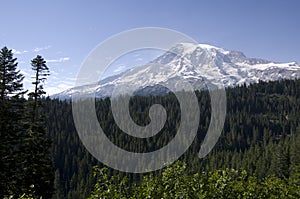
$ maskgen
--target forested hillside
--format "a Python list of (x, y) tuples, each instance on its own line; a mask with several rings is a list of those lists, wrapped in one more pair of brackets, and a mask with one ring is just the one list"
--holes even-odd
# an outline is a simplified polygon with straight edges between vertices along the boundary
[[(253, 85), (227, 89), (227, 116), (222, 134), (217, 144), (211, 153), (203, 159), (198, 159), (198, 152), (210, 121), (210, 99), (207, 91), (197, 92), (201, 114), (197, 137), (189, 149), (179, 160), (186, 163), (186, 174), (191, 176), (196, 173), (215, 171), (219, 169), (234, 169), (238, 170), (244, 169), (248, 175), (261, 180), (274, 175), (280, 180), (291, 179), (297, 176), (297, 169), (300, 164), (300, 89), (300, 80), (283, 80), (269, 83), (261, 82)], [(93, 166), (97, 165), (101, 168), (103, 166), (90, 155), (80, 142), (73, 123), (71, 104), (69, 101), (52, 100), (48, 98), (45, 102), (45, 106), (43, 110), (48, 116), (45, 124), (47, 128), (49, 137), (53, 140), (52, 153), (56, 171), (54, 185), (56, 192), (53, 198), (87, 198), (95, 187), (96, 179), (93, 174)], [(137, 124), (144, 125), (149, 122), (148, 111), (152, 104), (159, 103), (165, 107), (168, 115), (167, 121), (161, 132), (151, 138), (143, 139), (134, 138), (125, 134), (115, 125), (111, 111), (109, 98), (99, 99), (96, 104), (99, 121), (107, 136), (117, 145), (129, 151), (140, 152), (153, 151), (158, 149), (170, 141), (175, 134), (180, 121), (180, 112), (179, 105), (174, 94), (169, 94), (165, 96), (149, 97), (134, 96), (131, 101), (130, 108), (132, 117)], [(121, 180), (127, 175), (129, 185), (144, 183), (143, 176), (149, 174), (128, 174), (109, 169), (108, 176), (119, 176)], [(156, 176), (162, 175), (163, 171), (158, 171), (150, 174)]]
[[(130, 174), (107, 168), (89, 154), (81, 142), (75, 128), (72, 112), (72, 101), (61, 101), (56, 99), (44, 98), (45, 92), (43, 87), (45, 79), (49, 74), (49, 70), (43, 57), (38, 55), (30, 61), (34, 75), (32, 93), (23, 89), (23, 81), (24, 77), (17, 68), (18, 64), (11, 50), (5, 47), (0, 50), (0, 151), (1, 155), (0, 164), (0, 198), (68, 198), (72, 199), (95, 198), (229, 198), (300, 198), (300, 190), (300, 80), (283, 80), (269, 83), (263, 82), (226, 89), (227, 101), (227, 113), (222, 134), (212, 152), (202, 159), (198, 159), (198, 153), (210, 123), (211, 110), (210, 99), (208, 91), (196, 91), (201, 114), (197, 135), (194, 141), (187, 151), (181, 156), (179, 162), (157, 171), (143, 174)], [(97, 99), (95, 105), (99, 122), (108, 138), (116, 145), (126, 150), (139, 153), (157, 150), (169, 143), (174, 137), (180, 125), (181, 115), (180, 105), (174, 93), (170, 93), (162, 96), (135, 96), (131, 98), (129, 105), (130, 114), (136, 124), (141, 125), (146, 125), (150, 122), (149, 109), (153, 104), (160, 104), (166, 109), (167, 119), (165, 124), (159, 133), (149, 138), (136, 138), (122, 132), (115, 123), (111, 109), (111, 102), (109, 98)], [(193, 114), (188, 117), (193, 119)]]

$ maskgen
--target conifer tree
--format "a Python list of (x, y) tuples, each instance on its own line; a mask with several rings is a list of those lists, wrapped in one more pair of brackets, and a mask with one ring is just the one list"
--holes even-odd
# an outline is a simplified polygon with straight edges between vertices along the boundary
[(0, 198), (3, 198), (3, 196), (18, 189), (17, 183), (19, 176), (19, 169), (20, 159), (19, 157), (20, 153), (19, 148), (22, 137), (22, 130), (20, 122), (21, 120), (23, 109), (23, 101), (21, 97), (24, 94), (22, 80), (23, 82), (24, 77), (17, 68), (17, 59), (13, 57), (12, 49), (10, 51), (7, 47), (3, 47), (0, 52)]
[(14, 58), (13, 55), (12, 50), (10, 50), (6, 47), (3, 47), (0, 52), (0, 98), (3, 102), (3, 100), (8, 99), (12, 97), (18, 97), (23, 94), (24, 94), (23, 89), (23, 85), (22, 80), (23, 82), (24, 77), (17, 68), (18, 63), (16, 62), (17, 58)]
[(44, 126), (44, 121), (45, 115), (40, 114), (40, 109), (43, 105), (42, 100), (42, 95), (46, 93), (43, 88), (43, 84), (49, 74), (49, 70), (43, 57), (39, 55), (31, 61), (32, 69), (35, 73), (34, 77), (34, 81), (32, 83), (34, 86), (34, 91), (28, 94), (29, 98), (26, 107), (25, 119), (24, 126), (27, 132), (24, 147), (22, 151), (24, 160), (24, 167), (25, 179), (23, 183), (25, 193), (28, 190), (27, 187), (33, 187), (32, 190), (33, 193), (36, 197), (51, 198), (53, 191), (53, 184), (54, 174), (52, 162), (49, 149), (50, 149), (51, 143), (50, 139), (46, 137), (46, 130)]

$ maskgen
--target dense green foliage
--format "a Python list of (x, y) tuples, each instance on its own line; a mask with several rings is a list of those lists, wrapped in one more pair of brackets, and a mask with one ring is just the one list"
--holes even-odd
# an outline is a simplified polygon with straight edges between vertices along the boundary
[(21, 96), (24, 93), (22, 81), (24, 78), (23, 76), (17, 68), (16, 58), (13, 57), (12, 51), (5, 47), (0, 50), (0, 131), (0, 155), (1, 153), (0, 166), (1, 170), (0, 175), (0, 198), (9, 193), (9, 190), (14, 190), (18, 189), (18, 183), (21, 178), (19, 174), (21, 174), (19, 167), (21, 163), (20, 158), (21, 156), (19, 147), (20, 141), (19, 137), (21, 137), (23, 133), (20, 121), (22, 118), (22, 114), (23, 108)]
[[(187, 164), (186, 172), (190, 174), (229, 169), (246, 170), (248, 175), (260, 179), (268, 178), (273, 175), (282, 180), (296, 177), (296, 169), (300, 162), (300, 144), (300, 129), (299, 125), (300, 119), (300, 80), (284, 80), (276, 82), (254, 84), (247, 87), (243, 86), (227, 89), (227, 116), (223, 132), (213, 151), (203, 159), (199, 159), (197, 155), (210, 121), (210, 100), (207, 92), (197, 93), (201, 112), (200, 121), (197, 138), (186, 153), (179, 159)], [(55, 164), (56, 172), (55, 186), (57, 190), (56, 198), (85, 198), (89, 196), (94, 187), (95, 179), (92, 174), (93, 166), (98, 165), (103, 168), (86, 150), (80, 142), (73, 123), (71, 104), (67, 101), (51, 100), (47, 99), (45, 110), (49, 115), (46, 125), (50, 135), (54, 142), (52, 150)], [(149, 107), (155, 103), (162, 104), (166, 109), (168, 116), (167, 122), (161, 132), (149, 139), (137, 139), (125, 134), (115, 125), (110, 108), (110, 99), (98, 100), (96, 104), (99, 121), (107, 135), (115, 144), (129, 151), (142, 152), (157, 150), (171, 140), (175, 134), (180, 121), (180, 111), (178, 102), (173, 94), (159, 97), (143, 97), (137, 96), (132, 99), (130, 103), (131, 116), (137, 124), (143, 125), (149, 122), (148, 113)], [(142, 183), (144, 174), (128, 174), (108, 169), (109, 176), (127, 176), (129, 184)], [(160, 176), (162, 171), (153, 172), (153, 176)]]
[[(106, 198), (125, 199), (129, 198), (134, 199), (146, 198), (173, 199), (189, 198), (208, 199), (214, 198), (217, 199), (234, 199), (238, 198), (243, 199), (280, 198), (291, 198), (296, 199), (300, 198), (300, 190), (299, 179), (296, 181), (291, 178), (289, 179), (282, 179), (273, 175), (262, 179), (250, 175), (244, 170), (236, 170), (232, 169), (218, 170), (208, 172), (198, 173), (191, 175), (187, 173), (186, 164), (177, 161), (176, 163), (163, 170), (162, 174), (158, 176), (152, 175), (148, 175), (144, 177), (142, 183), (138, 184), (129, 184), (128, 177), (110, 176), (106, 168), (95, 168), (95, 175), (98, 180), (90, 199)], [(300, 174), (298, 170), (298, 175)]]
[(35, 88), (33, 92), (29, 93), (29, 100), (24, 100), (24, 94), (28, 91), (24, 91), (22, 82), (24, 77), (17, 68), (17, 59), (13, 57), (13, 52), (5, 47), (0, 50), (0, 144), (0, 198), (8, 197), (9, 198), (24, 198), (25, 195), (37, 198), (41, 197), (46, 198), (51, 198), (53, 191), (53, 179), (54, 177), (53, 166), (49, 150), (50, 146), (50, 140), (46, 136), (46, 131), (44, 121), (45, 114), (41, 114), (42, 102), (42, 95), (45, 94), (42, 84), (45, 79), (45, 74), (48, 74), (48, 69), (43, 58), (40, 56), (32, 60), (32, 68), (35, 73), (34, 82)]

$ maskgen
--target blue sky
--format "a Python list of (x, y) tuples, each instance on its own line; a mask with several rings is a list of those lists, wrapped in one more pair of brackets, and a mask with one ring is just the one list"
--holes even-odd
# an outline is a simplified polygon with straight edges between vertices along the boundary
[[(300, 1), (294, 0), (275, 1), (259, 0), (208, 0), (204, 1), (198, 0), (155, 0), (149, 1), (136, 0), (78, 1), (59, 1), (55, 0), (47, 1), (28, 0), (24, 1), (1, 1), (0, 47), (6, 46), (14, 50), (19, 62), (19, 66), (26, 76), (25, 86), (30, 87), (30, 60), (38, 54), (42, 55), (48, 62), (51, 73), (46, 86), (49, 95), (72, 87), (80, 66), (91, 50), (101, 42), (115, 34), (134, 28), (147, 27), (160, 27), (173, 29), (189, 35), (200, 43), (205, 43), (231, 50), (238, 50), (244, 52), (249, 57), (256, 57), (281, 62), (300, 61)], [(127, 59), (120, 59), (116, 64), (115, 73), (125, 68), (129, 64), (143, 64), (152, 56), (156, 56), (155, 52), (149, 52), (149, 56), (139, 52), (132, 55), (134, 61), (125, 64)]]

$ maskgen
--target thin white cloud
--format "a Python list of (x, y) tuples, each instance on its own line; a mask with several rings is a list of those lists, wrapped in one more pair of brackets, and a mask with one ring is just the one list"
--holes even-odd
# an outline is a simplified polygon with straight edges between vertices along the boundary
[(29, 52), (26, 50), (21, 51), (14, 49), (12, 49), (12, 53), (18, 55), (19, 55)]
[(24, 75), (25, 76), (30, 76), (30, 72), (29, 72), (25, 70), (20, 70), (20, 73)]
[(112, 57), (108, 56), (109, 57), (105, 57), (105, 60), (109, 60), (108, 61), (112, 60)]
[(119, 66), (113, 71), (114, 73), (122, 71), (124, 68), (125, 70), (125, 65), (121, 65)]
[(37, 52), (38, 52), (49, 49), (50, 48), (52, 47), (49, 45), (48, 46), (42, 47), (37, 47), (32, 51)]
[(143, 58), (139, 57), (140, 58), (136, 58), (135, 61), (143, 61)]
[(73, 77), (75, 78), (71, 77), (73, 78), (69, 77), (67, 77), (66, 80), (72, 81), (76, 81), (77, 78)]
[(139, 53), (135, 53), (134, 52), (133, 57), (140, 57), (142, 55)]
[(54, 94), (61, 93), (59, 92), (65, 91), (61, 89), (56, 87), (46, 87), (45, 89), (47, 97), (49, 95), (50, 96)]
[(55, 71), (51, 70), (50, 74), (53, 75), (59, 75), (59, 73)]
[(47, 63), (62, 63), (70, 60), (70, 58), (68, 57), (62, 57), (58, 59), (54, 59), (46, 60)]
[(72, 82), (65, 81), (61, 81), (56, 84), (50, 84), (50, 82), (46, 83), (45, 88), (46, 93), (48, 93), (45, 95), (51, 95), (59, 93), (68, 89), (74, 87), (74, 83)]

